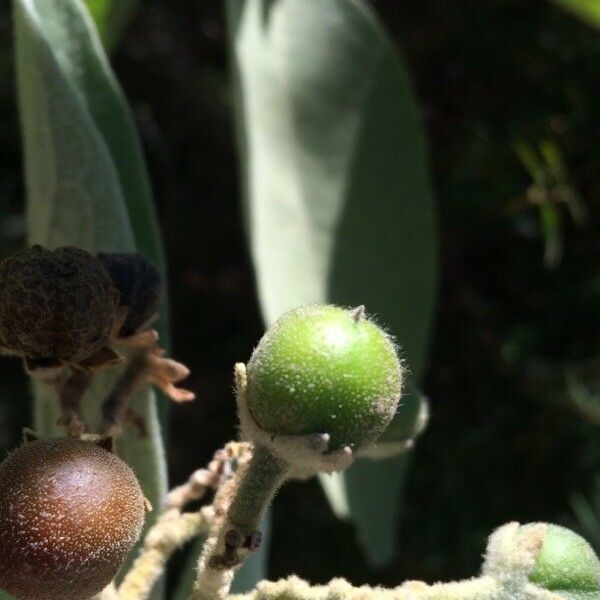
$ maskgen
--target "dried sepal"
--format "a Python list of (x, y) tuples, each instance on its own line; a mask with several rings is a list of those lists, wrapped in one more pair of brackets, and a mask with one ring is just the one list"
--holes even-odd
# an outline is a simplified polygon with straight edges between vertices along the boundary
[[(428, 400), (424, 397), (418, 397), (418, 405), (414, 407), (411, 414), (406, 415), (402, 399), (390, 426), (376, 442), (359, 450), (358, 455), (362, 458), (367, 458), (375, 460), (380, 460), (399, 455), (411, 450), (414, 446), (418, 437), (423, 433), (429, 421), (430, 409)], [(395, 428), (395, 420), (406, 421), (401, 427)]]
[(118, 344), (128, 356), (128, 364), (115, 383), (113, 388), (104, 401), (102, 406), (103, 424), (103, 431), (112, 435), (117, 435), (127, 420), (135, 422), (136, 418), (129, 406), (129, 401), (140, 388), (147, 385), (155, 385), (174, 401), (179, 402), (192, 401), (196, 395), (190, 391), (176, 387), (175, 384), (189, 375), (189, 370), (185, 365), (165, 356), (165, 352), (158, 344), (158, 333), (153, 330), (139, 332), (132, 337), (118, 340)]

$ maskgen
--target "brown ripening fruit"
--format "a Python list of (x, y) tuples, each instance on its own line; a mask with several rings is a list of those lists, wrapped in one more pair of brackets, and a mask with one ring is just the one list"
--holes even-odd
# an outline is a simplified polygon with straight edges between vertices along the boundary
[(56, 439), (26, 443), (10, 454), (0, 466), (0, 587), (19, 600), (84, 600), (101, 591), (114, 578), (127, 554), (139, 538), (145, 516), (145, 499), (134, 473), (121, 459), (94, 443), (73, 439)]

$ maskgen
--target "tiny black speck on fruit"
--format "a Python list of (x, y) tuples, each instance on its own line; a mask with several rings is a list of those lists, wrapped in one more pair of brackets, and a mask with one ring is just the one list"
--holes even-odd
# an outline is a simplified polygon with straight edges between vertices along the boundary
[(27, 359), (75, 363), (85, 360), (107, 344), (115, 318), (119, 295), (110, 278), (97, 258), (84, 250), (73, 247), (63, 247), (52, 251), (38, 246), (34, 246), (2, 261), (0, 265), (0, 345)]
[(329, 434), (329, 450), (336, 450), (348, 446), (356, 448), (373, 441), (385, 430), (395, 412), (400, 397), (403, 371), (394, 343), (382, 329), (365, 317), (363, 308), (350, 310), (330, 305), (314, 305), (293, 310), (281, 317), (262, 337), (247, 366), (247, 399), (248, 409), (259, 427), (272, 434), (297, 436), (320, 433)]
[(124, 559), (139, 537), (144, 520), (145, 500), (137, 479), (129, 467), (118, 457), (93, 443), (69, 438), (25, 443), (11, 454), (0, 466), (0, 587), (19, 600), (84, 600), (99, 592), (114, 578)]
[(120, 293), (120, 305), (127, 310), (126, 318), (119, 332), (120, 337), (128, 337), (137, 332), (157, 311), (159, 301), (161, 284), (158, 270), (145, 257), (137, 253), (100, 253), (98, 256)]

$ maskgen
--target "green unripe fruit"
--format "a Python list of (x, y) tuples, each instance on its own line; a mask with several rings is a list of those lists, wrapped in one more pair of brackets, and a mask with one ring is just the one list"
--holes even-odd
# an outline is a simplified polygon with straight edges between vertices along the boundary
[(364, 309), (349, 310), (331, 305), (315, 305), (297, 309), (285, 314), (262, 337), (247, 366), (247, 406), (257, 426), (274, 435), (299, 436), (317, 434), (329, 434), (329, 451), (338, 450), (347, 446), (354, 449), (374, 441), (384, 431), (394, 414), (401, 394), (402, 378), (402, 365), (393, 342), (383, 330), (364, 316)]
[(546, 598), (570, 600), (595, 600), (600, 598), (600, 562), (589, 544), (580, 536), (566, 528), (546, 523), (531, 523), (524, 525), (514, 522), (498, 528), (490, 537), (482, 571), (483, 575), (496, 579), (513, 592), (523, 590), (523, 598)]
[(600, 561), (587, 541), (580, 536), (568, 529), (555, 525), (548, 525), (534, 568), (529, 577), (530, 581), (543, 588), (552, 591), (575, 592), (596, 592), (600, 599)]

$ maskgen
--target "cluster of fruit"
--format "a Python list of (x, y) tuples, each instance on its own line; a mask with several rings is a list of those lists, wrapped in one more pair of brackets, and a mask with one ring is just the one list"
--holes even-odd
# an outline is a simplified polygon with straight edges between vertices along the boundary
[[(215, 488), (209, 530), (190, 600), (221, 600), (227, 596), (235, 569), (260, 545), (259, 522), (278, 488), (289, 478), (303, 478), (347, 468), (357, 456), (370, 455), (397, 412), (402, 392), (404, 367), (391, 336), (366, 317), (363, 306), (351, 310), (333, 306), (314, 305), (290, 311), (265, 333), (247, 364), (235, 365), (236, 387), (241, 436), (249, 453), (233, 476), (220, 458), (195, 481), (172, 492), (169, 507), (149, 533), (152, 571), (141, 553), (137, 561), (143, 586), (134, 576), (137, 598), (146, 598), (175, 545), (168, 524), (177, 522), (182, 506), (194, 496), (194, 486)], [(68, 437), (48, 440), (29, 439), (0, 465), (0, 587), (19, 600), (86, 600), (110, 585), (141, 533), (148, 504), (133, 471), (113, 452), (112, 437), (77, 433), (67, 427)], [(152, 348), (156, 339), (145, 326), (155, 313), (159, 295), (159, 280), (153, 267), (138, 255), (101, 255), (97, 257), (73, 247), (51, 251), (35, 247), (0, 264), (0, 344), (8, 352), (22, 356), (29, 372), (44, 371), (44, 380), (56, 385), (58, 402), (65, 401), (64, 389), (74, 389), (73, 378), (106, 364), (115, 344), (128, 339), (144, 349), (123, 373), (139, 374), (140, 364), (151, 365), (156, 375), (143, 381), (160, 381), (161, 368), (172, 375), (161, 380), (167, 389), (181, 372)], [(600, 597), (600, 563), (588, 544), (569, 530), (540, 524), (526, 527), (506, 526), (493, 536), (482, 579), (442, 587), (418, 585), (391, 593), (393, 598), (459, 598), (449, 592), (465, 589), (465, 598), (508, 599), (531, 588), (531, 598), (556, 598), (541, 594), (547, 590), (583, 590), (584, 595), (563, 597), (593, 599)], [(273, 598), (304, 598), (299, 588), (308, 589), (306, 598), (339, 597), (324, 588), (310, 588), (292, 579), (273, 589)], [(410, 425), (399, 428), (403, 444), (422, 430), (422, 420), (412, 413)], [(377, 598), (386, 591), (354, 591), (345, 583), (343, 597)], [(113, 392), (106, 403), (112, 407), (116, 397)], [(162, 532), (172, 541), (161, 544)], [(268, 597), (270, 587), (259, 592)]]
[(139, 254), (131, 253), (100, 254), (96, 256), (77, 247), (63, 247), (50, 251), (37, 245), (4, 260), (0, 265), (0, 345), (5, 353), (22, 356), (27, 371), (33, 374), (71, 365), (84, 370), (97, 368), (116, 359), (114, 351), (110, 347), (112, 338), (128, 338), (140, 331), (156, 312), (160, 294), (160, 278), (154, 266)]

